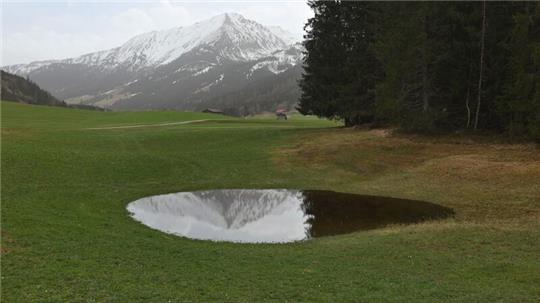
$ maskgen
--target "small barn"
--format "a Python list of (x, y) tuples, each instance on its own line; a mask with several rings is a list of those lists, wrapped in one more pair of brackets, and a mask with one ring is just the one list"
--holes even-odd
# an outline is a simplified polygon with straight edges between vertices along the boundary
[(287, 110), (285, 109), (277, 109), (275, 113), (278, 120), (282, 119), (287, 120), (288, 116), (287, 118)]
[(205, 109), (201, 112), (205, 113), (220, 114), (224, 114), (222, 110), (216, 109), (206, 108), (208, 109)]

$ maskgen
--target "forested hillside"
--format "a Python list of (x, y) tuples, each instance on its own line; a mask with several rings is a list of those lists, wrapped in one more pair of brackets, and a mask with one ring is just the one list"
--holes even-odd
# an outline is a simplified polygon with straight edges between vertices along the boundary
[(48, 92), (42, 89), (35, 83), (29, 80), (16, 75), (1, 71), (1, 100), (14, 101), (31, 104), (61, 106), (67, 106), (64, 102), (57, 99)]
[(225, 113), (236, 116), (244, 116), (264, 112), (273, 112), (277, 109), (281, 109), (292, 110), (297, 103), (300, 96), (300, 92), (298, 88), (298, 79), (300, 78), (302, 69), (301, 66), (295, 66), (271, 78), (266, 77), (247, 85), (243, 89), (221, 96), (215, 98), (199, 105), (197, 109), (201, 110), (206, 107), (222, 109)]
[(302, 93), (299, 109), (302, 113), (341, 119), (349, 126), (364, 123), (392, 124), (408, 130), (425, 131), (487, 130), (540, 139), (540, 2), (417, 2), (413, 3), (393, 2), (309, 1), (315, 15), (307, 23), (305, 70), (300, 83)]

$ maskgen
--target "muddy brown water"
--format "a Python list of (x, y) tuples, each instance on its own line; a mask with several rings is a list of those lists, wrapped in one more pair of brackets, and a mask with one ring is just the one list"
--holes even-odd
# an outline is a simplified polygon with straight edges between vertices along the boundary
[(393, 224), (410, 224), (424, 221), (441, 219), (453, 216), (453, 210), (436, 204), (421, 201), (313, 190), (261, 189), (233, 189), (190, 192), (184, 192), (146, 197), (130, 203), (127, 208), (134, 219), (152, 228), (168, 233), (195, 239), (221, 241), (256, 243), (282, 243), (380, 228)]

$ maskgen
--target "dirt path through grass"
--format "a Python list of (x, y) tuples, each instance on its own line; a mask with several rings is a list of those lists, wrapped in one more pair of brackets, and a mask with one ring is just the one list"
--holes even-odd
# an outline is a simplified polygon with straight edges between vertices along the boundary
[(202, 119), (200, 120), (194, 120), (175, 122), (160, 123), (154, 124), (146, 124), (134, 125), (116, 126), (104, 127), (100, 127), (84, 128), (87, 130), (98, 130), (119, 129), (137, 128), (144, 127), (154, 127), (165, 126), (180, 125), (196, 123), (212, 121), (213, 120), (206, 119)]

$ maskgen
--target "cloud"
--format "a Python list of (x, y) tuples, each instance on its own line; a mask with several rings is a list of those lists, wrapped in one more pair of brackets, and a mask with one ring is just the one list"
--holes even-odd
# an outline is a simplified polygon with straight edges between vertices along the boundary
[(163, 2), (155, 6), (144, 8), (130, 8), (112, 17), (112, 25), (115, 31), (126, 33), (138, 33), (147, 32), (150, 30), (157, 30), (171, 28), (177, 26), (182, 26), (190, 24), (192, 20), (191, 14), (184, 7), (174, 6), (168, 2)]
[(154, 20), (155, 28), (160, 29), (171, 28), (171, 27), (188, 25), (194, 23), (193, 17), (189, 11), (184, 7), (176, 5), (173, 5), (168, 2), (165, 2), (160, 5), (152, 8), (147, 11), (148, 16)]
[(283, 2), (279, 3), (276, 3), (272, 5), (252, 5), (238, 10), (238, 12), (246, 17), (246, 18), (255, 20), (260, 23), (267, 25), (278, 25), (294, 34), (300, 38), (302, 38), (304, 25), (307, 19), (313, 16), (313, 14), (310, 8), (305, 3), (297, 2)]
[[(29, 13), (26, 17), (32, 25), (18, 23), (6, 27), (2, 26), (2, 37), (3, 41), (0, 65), (5, 65), (52, 59), (60, 59), (74, 57), (90, 52), (117, 47), (135, 35), (154, 30), (166, 29), (176, 26), (190, 24), (193, 20), (190, 14), (184, 7), (173, 5), (167, 2), (152, 4), (145, 4), (113, 12), (103, 9), (107, 4), (92, 5), (66, 4), (59, 9), (60, 13), (49, 11), (39, 7), (33, 11), (22, 5), (9, 7), (6, 13), (12, 12), (21, 15), (25, 14), (21, 10), (28, 9)], [(85, 14), (84, 9), (94, 10), (96, 14)], [(43, 9), (48, 14), (43, 14)]]
[(108, 44), (103, 37), (96, 35), (86, 35), (82, 36), (62, 33), (37, 27), (36, 27), (24, 32), (9, 33), (3, 36), (2, 59), (1, 65), (11, 64), (16, 63), (52, 59), (59, 59), (83, 54), (96, 47), (103, 46)]

